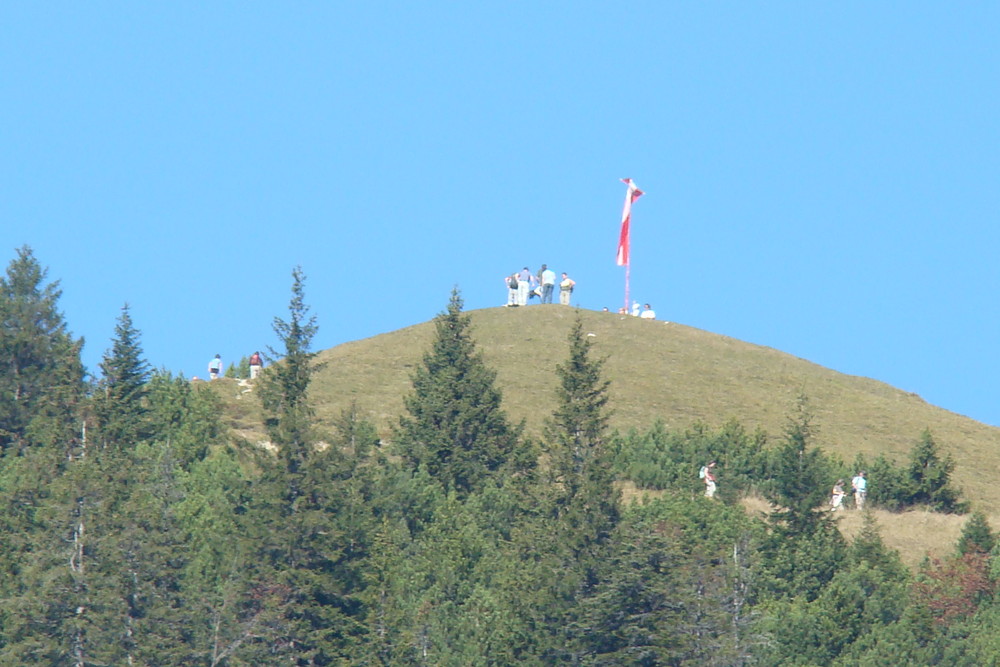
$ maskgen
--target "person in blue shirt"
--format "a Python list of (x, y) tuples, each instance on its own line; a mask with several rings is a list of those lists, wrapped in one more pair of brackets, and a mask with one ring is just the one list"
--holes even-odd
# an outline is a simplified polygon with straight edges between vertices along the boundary
[(852, 487), (854, 491), (856, 507), (859, 510), (863, 510), (865, 504), (867, 489), (866, 473), (862, 469), (852, 480)]
[(210, 380), (214, 380), (221, 376), (223, 366), (220, 354), (216, 354), (214, 358), (209, 363), (208, 367)]

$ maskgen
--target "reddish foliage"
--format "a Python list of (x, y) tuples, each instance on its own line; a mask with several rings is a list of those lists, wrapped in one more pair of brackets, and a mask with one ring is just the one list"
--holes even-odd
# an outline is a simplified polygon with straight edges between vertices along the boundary
[(945, 562), (935, 559), (928, 568), (924, 569), (919, 580), (914, 585), (915, 600), (929, 608), (937, 623), (947, 625), (957, 619), (965, 617), (975, 612), (981, 602), (993, 596), (994, 585), (989, 576), (989, 556), (979, 551), (972, 551), (961, 556), (949, 559)]

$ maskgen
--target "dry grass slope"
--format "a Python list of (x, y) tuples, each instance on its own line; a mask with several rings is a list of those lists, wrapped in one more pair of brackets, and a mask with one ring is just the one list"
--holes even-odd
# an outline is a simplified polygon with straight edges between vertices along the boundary
[[(473, 335), (488, 364), (495, 369), (507, 411), (513, 421), (525, 420), (529, 433), (537, 434), (555, 405), (555, 366), (567, 356), (566, 337), (574, 317), (580, 316), (598, 354), (606, 359), (606, 377), (611, 380), (612, 427), (645, 429), (658, 419), (674, 430), (701, 420), (714, 427), (734, 417), (750, 430), (760, 427), (773, 439), (779, 438), (800, 393), (808, 397), (818, 431), (815, 444), (849, 462), (859, 451), (871, 456), (882, 452), (901, 462), (924, 429), (929, 427), (942, 450), (956, 458), (955, 480), (967, 497), (988, 514), (1000, 514), (1000, 487), (992, 483), (1000, 472), (1000, 430), (926, 403), (918, 396), (867, 378), (845, 375), (782, 352), (678, 324), (644, 320), (608, 313), (538, 305), (524, 308), (496, 308), (471, 311)], [(313, 399), (320, 422), (329, 423), (353, 402), (388, 438), (403, 409), (402, 397), (410, 391), (410, 377), (432, 341), (435, 327), (430, 322), (324, 350), (318, 357), (325, 365), (313, 384)], [(246, 415), (252, 396), (239, 398), (239, 427), (250, 437), (256, 429)], [(881, 523), (886, 531), (896, 519), (888, 517)]]

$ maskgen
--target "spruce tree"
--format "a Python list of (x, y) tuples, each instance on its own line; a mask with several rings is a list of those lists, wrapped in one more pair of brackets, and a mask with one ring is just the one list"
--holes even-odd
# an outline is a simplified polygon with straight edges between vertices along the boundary
[(273, 328), (284, 346), (283, 354), (269, 347), (271, 358), (280, 358), (280, 363), (273, 363), (263, 375), (258, 387), (265, 416), (265, 426), (272, 443), (276, 446), (289, 472), (295, 472), (300, 468), (313, 442), (313, 411), (308, 399), (308, 389), (316, 370), (315, 353), (311, 351), (312, 340), (318, 330), (315, 316), (310, 316), (305, 300), (305, 276), (300, 266), (293, 270), (292, 296), (289, 305), (289, 320), (274, 317)]
[(981, 511), (975, 511), (964, 525), (957, 546), (957, 550), (959, 555), (975, 552), (991, 555), (997, 544), (997, 535), (991, 528), (985, 514)]
[(614, 527), (619, 515), (618, 494), (613, 485), (612, 456), (607, 445), (608, 401), (609, 382), (602, 377), (603, 361), (592, 357), (592, 345), (583, 332), (581, 320), (577, 317), (568, 334), (569, 354), (567, 360), (555, 368), (560, 381), (557, 391), (558, 406), (546, 429), (546, 443), (557, 517), (575, 526), (580, 542), (579, 547), (604, 540)]
[(929, 430), (924, 430), (920, 439), (910, 452), (910, 461), (905, 482), (909, 503), (928, 506), (938, 512), (960, 513), (967, 510), (969, 504), (961, 501), (959, 492), (950, 485), (950, 477), (956, 464), (950, 455), (942, 459), (939, 454), (937, 445)]
[[(70, 608), (72, 585), (67, 575), (73, 504), (64, 504), (56, 488), (69, 463), (81, 453), (80, 413), (84, 394), (83, 367), (79, 357), (82, 340), (72, 338), (57, 305), (60, 294), (57, 281), (46, 284), (46, 273), (28, 247), (22, 247), (0, 281), (0, 508), (0, 628), (0, 661), (4, 664), (31, 664), (32, 654), (57, 656), (67, 645), (43, 631), (55, 619), (73, 618), (65, 613)], [(63, 577), (49, 576), (48, 564), (61, 568)], [(53, 602), (42, 611), (43, 599)]]
[(18, 256), (8, 266), (6, 276), (0, 279), (0, 450), (22, 452), (31, 444), (58, 444), (64, 447), (77, 431), (77, 410), (84, 393), (83, 370), (79, 352), (84, 341), (72, 338), (57, 304), (61, 294), (58, 281), (46, 283), (47, 271), (41, 267), (28, 246), (17, 250)]
[(464, 495), (474, 492), (502, 469), (521, 470), (532, 466), (534, 462), (517, 450), (521, 429), (511, 427), (501, 406), (501, 393), (495, 385), (496, 372), (486, 366), (471, 337), (469, 317), (462, 313), (462, 300), (456, 288), (452, 293), (447, 309), (435, 318), (436, 338), (413, 377), (413, 392), (403, 400), (409, 414), (401, 418), (395, 436), (397, 451), (411, 468), (422, 468), (445, 487)]
[(314, 432), (313, 413), (309, 400), (309, 385), (317, 367), (310, 344), (318, 328), (305, 303), (303, 271), (295, 268), (288, 321), (275, 317), (274, 329), (284, 345), (284, 357), (269, 366), (259, 380), (266, 427), (277, 452), (276, 460), (265, 454), (260, 459), (262, 474), (252, 492), (253, 500), (246, 527), (254, 542), (255, 552), (246, 596), (251, 603), (245, 615), (266, 627), (232, 651), (241, 664), (271, 664), (322, 665), (343, 663), (360, 628), (354, 617), (360, 612), (350, 589), (356, 581), (351, 565), (354, 534), (349, 535), (345, 517), (350, 516), (351, 498), (345, 476), (346, 458), (339, 446), (320, 447)]
[(104, 446), (127, 447), (134, 446), (147, 435), (147, 385), (150, 375), (149, 365), (144, 358), (140, 340), (140, 333), (133, 325), (128, 304), (124, 304), (117, 322), (112, 347), (106, 353), (100, 365), (103, 375), (98, 385), (94, 403), (94, 410), (101, 442)]
[(789, 419), (785, 432), (785, 442), (774, 452), (771, 464), (771, 479), (767, 495), (780, 508), (774, 516), (794, 533), (811, 532), (818, 524), (828, 520), (825, 514), (815, 510), (827, 499), (831, 475), (829, 463), (820, 450), (810, 446), (814, 431), (811, 414), (806, 397), (800, 395), (795, 415)]

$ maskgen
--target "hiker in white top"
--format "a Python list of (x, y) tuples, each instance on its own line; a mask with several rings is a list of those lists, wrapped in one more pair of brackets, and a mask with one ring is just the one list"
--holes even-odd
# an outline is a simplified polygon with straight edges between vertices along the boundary
[(716, 466), (716, 461), (710, 461), (707, 465), (703, 466), (699, 472), (699, 477), (701, 477), (705, 484), (705, 497), (709, 498), (713, 498), (716, 491), (716, 479), (714, 473), (714, 469)]
[(831, 503), (831, 511), (843, 510), (842, 503), (846, 493), (844, 489), (844, 483), (843, 479), (838, 479), (832, 490)]

